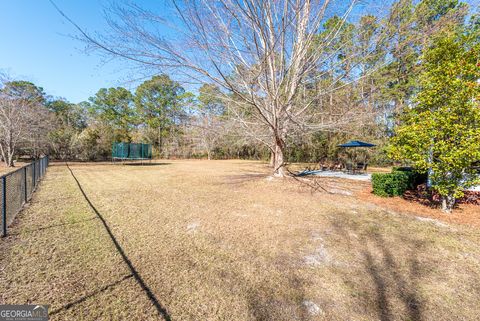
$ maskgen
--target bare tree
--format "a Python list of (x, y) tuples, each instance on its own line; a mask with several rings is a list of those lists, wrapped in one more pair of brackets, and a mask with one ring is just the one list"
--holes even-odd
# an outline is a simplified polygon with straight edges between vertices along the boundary
[[(175, 71), (176, 75), (201, 83), (213, 83), (222, 88), (223, 97), (229, 104), (229, 115), (237, 120), (244, 128), (246, 133), (267, 146), (271, 150), (274, 175), (283, 177), (286, 173), (284, 155), (288, 137), (307, 131), (334, 130), (345, 124), (359, 119), (363, 112), (361, 100), (355, 101), (353, 96), (349, 104), (333, 110), (331, 105), (323, 104), (322, 98), (368, 74), (365, 70), (359, 71), (358, 66), (366, 57), (357, 57), (356, 64), (341, 66), (342, 62), (337, 58), (338, 54), (347, 44), (338, 36), (356, 2), (321, 0), (239, 0), (172, 0), (172, 8), (177, 17), (166, 18), (133, 4), (113, 7), (108, 18), (112, 33), (96, 36), (89, 35), (57, 8), (81, 33), (81, 38), (97, 49), (109, 54), (127, 59), (156, 72)], [(335, 26), (324, 33), (323, 24), (333, 13), (339, 16)], [(158, 24), (169, 26), (174, 30), (175, 37), (171, 37), (158, 31)], [(326, 84), (319, 81), (329, 74), (332, 80)]]
[(20, 144), (25, 155), (29, 155), (35, 159), (47, 154), (52, 144), (51, 138), (49, 134), (54, 127), (55, 129), (55, 116), (44, 106), (39, 103), (31, 102), (27, 109), (26, 122), (27, 124), (25, 133), (22, 137)]
[(23, 114), (22, 108), (17, 108), (19, 107), (16, 102), (2, 93), (0, 95), (0, 151), (2, 159), (6, 166), (10, 167), (14, 167), (13, 159), (18, 142), (24, 129)]
[(212, 159), (213, 153), (216, 147), (218, 147), (220, 140), (228, 134), (228, 127), (229, 123), (222, 120), (217, 115), (213, 115), (208, 113), (200, 113), (200, 114), (192, 118), (192, 123), (190, 123), (190, 134), (193, 139), (202, 150), (206, 152), (208, 161)]
[(37, 112), (40, 107), (37, 99), (33, 98), (26, 92), (16, 90), (10, 86), (11, 82), (3, 80), (0, 89), (0, 150), (1, 156), (6, 166), (14, 167), (14, 159), (20, 142), (33, 134), (32, 130), (34, 122), (38, 122)]

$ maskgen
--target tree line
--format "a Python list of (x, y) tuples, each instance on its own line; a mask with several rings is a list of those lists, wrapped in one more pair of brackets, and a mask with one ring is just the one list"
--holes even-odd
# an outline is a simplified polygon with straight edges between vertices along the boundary
[(233, 132), (227, 130), (225, 106), (215, 96), (216, 87), (205, 85), (200, 88), (197, 95), (188, 92), (177, 82), (172, 80), (167, 74), (155, 76), (139, 85), (133, 93), (125, 88), (121, 87), (99, 89), (97, 93), (86, 101), (77, 104), (71, 103), (64, 99), (48, 96), (43, 89), (28, 81), (3, 79), (0, 89), (0, 156), (7, 166), (13, 166), (16, 158), (36, 158), (46, 154), (61, 160), (104, 160), (109, 159), (113, 142), (144, 142), (153, 144), (156, 157), (203, 157), (232, 158), (236, 157), (261, 158), (261, 154), (256, 146), (240, 139)]

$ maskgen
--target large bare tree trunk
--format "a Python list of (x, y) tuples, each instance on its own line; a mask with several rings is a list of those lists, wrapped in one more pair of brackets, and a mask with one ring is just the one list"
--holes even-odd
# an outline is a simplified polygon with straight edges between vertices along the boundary
[(286, 173), (284, 165), (284, 151), (280, 148), (278, 148), (275, 154), (274, 163), (274, 176), (277, 177), (285, 177), (286, 175)]
[(277, 135), (276, 139), (275, 140), (274, 150), (275, 150), (273, 170), (274, 170), (274, 176), (277, 177), (283, 177), (286, 175), (284, 158), (285, 146), (285, 140)]

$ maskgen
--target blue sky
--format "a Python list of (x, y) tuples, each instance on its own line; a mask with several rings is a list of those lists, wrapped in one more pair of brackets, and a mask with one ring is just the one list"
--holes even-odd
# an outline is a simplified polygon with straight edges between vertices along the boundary
[[(86, 53), (82, 42), (72, 38), (72, 35), (78, 35), (78, 31), (60, 15), (48, 0), (0, 0), (0, 72), (5, 72), (13, 78), (29, 80), (39, 86), (43, 87), (47, 94), (58, 97), (63, 97), (72, 102), (77, 103), (87, 99), (103, 87), (122, 86), (132, 90), (138, 82), (130, 81), (143, 76), (133, 74), (133, 68), (129, 68), (124, 62), (116, 60), (105, 63), (98, 52)], [(103, 10), (112, 0), (54, 0), (61, 10), (87, 32), (92, 33), (106, 31), (106, 26)], [(135, 3), (163, 12), (167, 10), (164, 0), (136, 0)], [(194, 90), (186, 85), (188, 90)]]
[[(63, 97), (72, 102), (77, 103), (87, 99), (103, 87), (122, 86), (132, 90), (137, 83), (129, 81), (140, 76), (133, 73), (133, 69), (118, 60), (110, 61), (106, 63), (96, 51), (88, 54), (84, 51), (84, 44), (71, 37), (78, 34), (77, 30), (58, 13), (48, 0), (0, 0), (0, 72), (6, 73), (13, 78), (28, 80), (43, 88), (49, 95)], [(73, 20), (86, 31), (90, 33), (105, 31), (106, 27), (103, 10), (112, 0), (55, 0), (58, 6)], [(166, 9), (164, 0), (135, 0), (136, 3), (164, 12)], [(467, 0), (471, 5), (477, 1)]]
[[(0, 0), (0, 72), (6, 72), (11, 78), (28, 80), (44, 88), (47, 94), (58, 97), (63, 97), (72, 102), (77, 103), (87, 99), (103, 87), (121, 86), (133, 90), (138, 83), (130, 80), (139, 78), (144, 75), (134, 74), (134, 70), (118, 59), (106, 63), (98, 52), (85, 53), (83, 42), (72, 38), (72, 35), (78, 35), (78, 31), (58, 13), (52, 4), (47, 0)], [(54, 0), (61, 10), (88, 33), (103, 32), (107, 29), (103, 11), (113, 0)], [(164, 13), (168, 10), (165, 0), (134, 0), (138, 5)], [(186, 90), (196, 90), (185, 83)], [(163, 27), (166, 33), (170, 31)]]
[[(84, 51), (84, 45), (70, 36), (77, 33), (71, 24), (65, 21), (47, 0), (0, 0), (0, 71), (6, 72), (13, 78), (26, 79), (44, 88), (47, 94), (63, 97), (75, 103), (85, 100), (100, 88), (121, 85), (127, 88), (134, 86), (127, 81), (132, 76), (119, 61), (104, 63), (99, 55), (94, 52), (88, 55)], [(91, 32), (100, 31), (105, 28), (103, 16), (103, 8), (108, 2), (96, 0), (56, 0), (57, 5), (79, 25)]]

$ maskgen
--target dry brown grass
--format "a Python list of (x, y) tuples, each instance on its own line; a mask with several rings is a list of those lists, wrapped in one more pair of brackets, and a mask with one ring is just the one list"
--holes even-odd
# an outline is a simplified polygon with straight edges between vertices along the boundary
[(0, 162), (0, 176), (16, 170), (21, 167), (26, 166), (24, 165), (30, 164), (27, 162), (17, 162), (15, 163), (15, 167), (6, 167), (3, 162)]
[(120, 248), (116, 248), (105, 227), (85, 199), (67, 167), (57, 164), (51, 167), (29, 207), (19, 215), (9, 237), (0, 241), (0, 303), (51, 303), (52, 320), (237, 320), (476, 320), (480, 312), (480, 232), (476, 229), (460, 225), (441, 225), (415, 219), (341, 193), (311, 193), (309, 189), (296, 181), (271, 179), (264, 164), (245, 161), (166, 161), (159, 165), (137, 166), (98, 164), (74, 164), (70, 166), (89, 200), (104, 219)]

